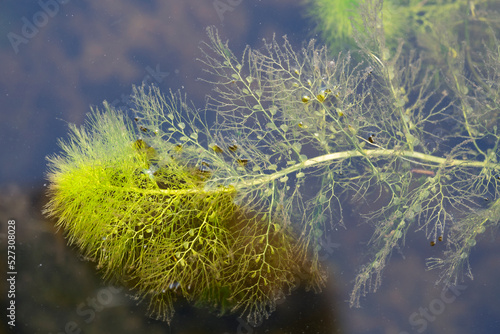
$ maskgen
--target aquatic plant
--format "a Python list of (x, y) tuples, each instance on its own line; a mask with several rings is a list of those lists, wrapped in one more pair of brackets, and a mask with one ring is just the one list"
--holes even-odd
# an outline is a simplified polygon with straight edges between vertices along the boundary
[[(284, 219), (262, 207), (242, 206), (235, 204), (235, 187), (221, 185), (211, 189), (206, 186), (216, 162), (221, 159), (213, 149), (200, 146), (197, 140), (197, 133), (190, 129), (189, 139), (181, 137), (174, 141), (175, 135), (185, 134), (185, 125), (179, 117), (183, 107), (156, 100), (159, 96), (145, 94), (143, 90), (137, 90), (136, 100), (152, 128), (139, 127), (144, 133), (140, 136), (122, 115), (105, 103), (106, 112), (92, 114), (86, 128), (71, 127), (72, 134), (68, 142), (60, 142), (65, 155), (50, 157), (51, 170), (49, 191), (51, 198), (46, 210), (47, 215), (59, 217), (57, 225), (66, 231), (70, 243), (76, 245), (88, 260), (96, 262), (106, 278), (134, 288), (140, 297), (149, 297), (152, 315), (169, 321), (173, 314), (173, 301), (180, 296), (220, 310), (241, 309), (253, 323), (259, 322), (260, 318), (273, 310), (275, 301), (293, 286), (296, 277), (307, 277), (298, 261), (294, 240)], [(157, 121), (176, 128), (162, 131)], [(172, 103), (180, 102), (179, 97), (172, 95)], [(166, 108), (174, 113), (161, 113), (162, 108)], [(322, 275), (318, 270), (316, 279), (321, 279)], [(147, 136), (151, 130), (155, 137)]]
[(352, 49), (358, 47), (355, 41), (356, 30), (362, 28), (364, 24), (363, 20), (367, 17), (363, 11), (375, 9), (380, 14), (381, 24), (379, 28), (384, 34), (388, 48), (395, 50), (399, 44), (399, 40), (412, 41), (405, 45), (425, 50), (425, 58), (430, 58), (426, 66), (442, 65), (449, 57), (456, 58), (456, 54), (461, 47), (461, 42), (465, 41), (469, 47), (475, 46), (492, 37), (488, 31), (493, 31), (499, 29), (498, 22), (495, 18), (500, 6), (497, 1), (487, 0), (472, 1), (464, 0), (447, 0), (431, 1), (409, 0), (388, 0), (384, 1), (372, 0), (305, 0), (305, 13), (315, 25), (315, 31), (329, 47), (331, 51), (336, 52), (345, 48)]
[(357, 274), (349, 303), (357, 307), (360, 297), (380, 286), (383, 271), (394, 249), (401, 248), (410, 230), (423, 230), (432, 245), (443, 240), (448, 245), (443, 257), (429, 259), (429, 268), (442, 268), (442, 281), (447, 285), (457, 283), (468, 264), (468, 258), (480, 234), (500, 222), (498, 145), (500, 136), (497, 132), (500, 103), (500, 43), (485, 53), (473, 77), (457, 68), (446, 92), (434, 90), (432, 73), (421, 66), (421, 58), (413, 51), (386, 49), (378, 2), (367, 1), (363, 8), (363, 26), (355, 35), (367, 62), (355, 64), (348, 52), (332, 58), (326, 47), (318, 47), (313, 40), (296, 52), (288, 40), (265, 42), (262, 50), (247, 48), (239, 59), (212, 27), (208, 29), (209, 41), (202, 46), (207, 85), (215, 87), (204, 112), (191, 107), (179, 92), (163, 96), (155, 86), (134, 88), (134, 122), (105, 103), (103, 112), (94, 111), (86, 127), (72, 126), (70, 140), (60, 142), (63, 153), (49, 158), (49, 202), (45, 210), (89, 260), (95, 261), (106, 277), (134, 288), (140, 297), (149, 297), (152, 314), (169, 321), (173, 314), (173, 303), (177, 296), (221, 311), (240, 311), (254, 325), (269, 315), (278, 301), (300, 281), (317, 290), (325, 283), (319, 256), (323, 236), (334, 219), (344, 226), (343, 214), (347, 200), (357, 206), (375, 202), (378, 206), (362, 216), (374, 226), (371, 257)]
[[(345, 48), (349, 49), (357, 47), (353, 36), (355, 29), (363, 26), (363, 16), (361, 12), (364, 6), (364, 0), (305, 0), (305, 15), (312, 21), (315, 26), (315, 31), (329, 47), (331, 51), (336, 52)], [(384, 31), (386, 37), (392, 45), (396, 45), (398, 38), (406, 37), (411, 30), (409, 24), (414, 13), (411, 8), (418, 7), (416, 3), (414, 7), (402, 3), (398, 0), (389, 0), (379, 4), (381, 6), (377, 10), (382, 12)]]

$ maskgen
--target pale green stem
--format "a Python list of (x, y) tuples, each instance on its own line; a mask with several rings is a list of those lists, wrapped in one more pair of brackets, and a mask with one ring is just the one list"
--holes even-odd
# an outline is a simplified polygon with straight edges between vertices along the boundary
[(411, 151), (400, 151), (389, 149), (374, 149), (372, 150), (353, 150), (322, 155), (291, 166), (271, 174), (259, 175), (253, 178), (234, 183), (231, 187), (222, 187), (215, 189), (206, 190), (202, 188), (177, 189), (173, 190), (168, 189), (154, 190), (150, 190), (137, 188), (136, 191), (141, 193), (154, 194), (174, 195), (191, 194), (203, 192), (209, 193), (220, 192), (233, 192), (233, 191), (256, 186), (268, 183), (299, 170), (327, 163), (332, 161), (357, 157), (392, 157), (396, 156), (415, 159), (428, 162), (437, 163), (436, 167), (448, 167), (457, 166), (473, 168), (483, 168), (488, 166), (492, 168), (500, 169), (500, 164), (486, 161), (470, 161), (466, 160), (437, 157), (427, 154)]
[[(364, 150), (361, 152), (357, 150), (347, 151), (328, 154), (309, 159), (303, 162), (294, 165), (269, 175), (262, 176), (258, 176), (254, 179), (241, 182), (234, 184), (235, 188), (242, 188), (265, 184), (301, 169), (310, 167), (331, 161), (355, 157), (363, 157), (398, 156), (417, 159), (429, 162), (433, 162), (441, 166), (451, 167), (452, 166), (457, 166), (479, 168), (485, 167), (487, 163), (479, 161), (472, 161), (456, 159), (448, 159), (412, 151), (398, 151), (390, 149), (377, 149), (375, 150)], [(489, 164), (493, 167), (500, 168), (500, 164), (494, 164), (490, 162)]]

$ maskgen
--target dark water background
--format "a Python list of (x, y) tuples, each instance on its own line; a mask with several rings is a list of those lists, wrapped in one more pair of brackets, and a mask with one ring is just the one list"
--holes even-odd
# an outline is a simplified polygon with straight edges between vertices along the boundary
[[(497, 236), (486, 232), (471, 256), (474, 281), (465, 280), (459, 290), (442, 293), (434, 284), (439, 273), (425, 271), (425, 258), (440, 255), (441, 248), (428, 246), (428, 241), (422, 233), (409, 234), (402, 254), (395, 253), (385, 271), (382, 286), (378, 292), (362, 299), (362, 309), (350, 309), (347, 302), (356, 270), (365, 260), (365, 245), (372, 231), (354, 215), (346, 217), (347, 230), (334, 228), (329, 232), (331, 244), (324, 256), (330, 275), (326, 289), (319, 294), (297, 290), (283, 302), (268, 320), (254, 329), (235, 316), (217, 317), (207, 311), (180, 304), (171, 326), (145, 317), (145, 306), (130, 298), (127, 291), (114, 289), (101, 280), (92, 265), (80, 259), (76, 251), (66, 246), (64, 239), (40, 213), (45, 198), (44, 189), (45, 156), (57, 151), (57, 138), (66, 136), (68, 123), (82, 123), (90, 106), (99, 106), (104, 99), (117, 106), (126, 107), (132, 85), (145, 81), (156, 84), (164, 91), (181, 89), (201, 108), (211, 88), (195, 79), (203, 75), (202, 66), (195, 58), (201, 57), (200, 42), (206, 40), (205, 27), (216, 26), (223, 38), (230, 40), (230, 47), (238, 56), (247, 44), (253, 47), (261, 46), (261, 39), (286, 34), (297, 49), (303, 41), (313, 36), (310, 22), (302, 15), (305, 10), (300, 1), (286, 0), (254, 1), (224, 1), (231, 9), (219, 15), (212, 0), (164, 1), (15, 1), (0, 1), (0, 238), (1, 306), (0, 333), (332, 333), (497, 333), (500, 328), (500, 247)], [(6, 241), (8, 219), (16, 220), (16, 328), (7, 327)], [(429, 316), (415, 316), (413, 328), (409, 319), (416, 312)]]

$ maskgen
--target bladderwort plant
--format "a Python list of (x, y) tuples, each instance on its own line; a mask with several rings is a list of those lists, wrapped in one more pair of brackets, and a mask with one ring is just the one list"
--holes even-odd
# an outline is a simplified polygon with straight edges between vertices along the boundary
[[(69, 140), (59, 142), (63, 153), (49, 157), (49, 202), (44, 210), (66, 233), (69, 240), (110, 279), (134, 289), (139, 298), (148, 298), (152, 314), (169, 322), (174, 314), (174, 301), (180, 297), (220, 312), (240, 312), (252, 325), (260, 322), (274, 310), (277, 301), (293, 289), (299, 279), (318, 291), (326, 282), (320, 259), (321, 239), (333, 220), (344, 226), (343, 211), (348, 206), (373, 208), (361, 217), (374, 226), (370, 258), (357, 274), (350, 299), (351, 306), (358, 306), (361, 297), (381, 286), (382, 273), (394, 249), (402, 248), (410, 231), (423, 231), (431, 244), (444, 240), (448, 247), (441, 258), (428, 259), (429, 268), (440, 268), (445, 287), (458, 283), (464, 272), (471, 277), (468, 258), (483, 231), (497, 227), (500, 217), (498, 145), (500, 136), (497, 132), (500, 103), (500, 45), (495, 38), (494, 48), (486, 45), (479, 61), (474, 61), (474, 75), (454, 57), (454, 71), (448, 71), (448, 92), (436, 91), (429, 70), (422, 67), (417, 52), (404, 52), (401, 46), (394, 53), (386, 48), (378, 1), (367, 1), (362, 12), (363, 29), (356, 32), (356, 40), (367, 61), (355, 64), (348, 53), (333, 57), (313, 40), (296, 52), (287, 39), (266, 41), (262, 50), (247, 48), (239, 59), (212, 27), (208, 29), (208, 41), (202, 47), (207, 84), (215, 88), (203, 112), (191, 106), (180, 92), (162, 95), (156, 86), (134, 88), (134, 120), (105, 103), (103, 111), (94, 111), (85, 127), (72, 126)], [(439, 128), (447, 128), (447, 137), (434, 138)]]
[[(362, 26), (362, 18), (359, 8), (364, 5), (362, 0), (305, 0), (305, 11), (307, 16), (315, 26), (315, 33), (319, 34), (327, 45), (331, 48), (351, 48), (356, 46), (353, 37), (356, 27)], [(382, 13), (385, 37), (390, 45), (399, 38), (403, 36), (410, 30), (409, 23), (414, 18), (420, 18), (419, 14), (428, 3), (422, 4), (422, 1), (410, 1), (388, 0), (383, 2)], [(434, 11), (443, 7), (442, 3), (432, 6)]]

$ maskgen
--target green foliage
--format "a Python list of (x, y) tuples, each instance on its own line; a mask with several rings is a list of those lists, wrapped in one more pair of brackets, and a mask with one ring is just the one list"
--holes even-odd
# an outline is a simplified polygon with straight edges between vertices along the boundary
[[(315, 25), (315, 30), (322, 38), (331, 50), (338, 50), (356, 47), (354, 36), (355, 30), (363, 27), (363, 21), (365, 17), (362, 12), (364, 0), (305, 0), (306, 14)], [(390, 0), (380, 4), (380, 8), (370, 7), (377, 11), (382, 11), (383, 23), (384, 31), (385, 35), (393, 46), (397, 45), (397, 39), (406, 37), (410, 31), (408, 23), (411, 19), (413, 13), (412, 9), (420, 6), (414, 3), (413, 7), (406, 4), (402, 4), (400, 0)], [(378, 4), (374, 0), (373, 5)]]
[[(135, 288), (140, 296), (149, 296), (152, 314), (169, 321), (173, 314), (173, 300), (180, 295), (199, 304), (218, 308), (222, 312), (228, 308), (248, 314), (249, 321), (256, 323), (274, 309), (275, 302), (295, 284), (296, 277), (308, 277), (302, 271), (295, 247), (296, 242), (285, 223), (273, 214), (248, 206), (243, 207), (234, 204), (235, 188), (222, 186), (209, 190), (204, 188), (208, 175), (197, 167), (202, 160), (197, 154), (211, 162), (219, 159), (214, 151), (197, 145), (195, 132), (190, 133), (189, 140), (180, 137), (186, 147), (180, 147), (167, 137), (177, 134), (186, 135), (180, 114), (163, 100), (154, 100), (158, 95), (146, 95), (141, 89), (136, 97), (145, 116), (152, 112), (149, 119), (175, 128), (164, 132), (158, 128), (148, 142), (163, 141), (153, 149), (146, 142), (146, 136), (139, 138), (130, 123), (106, 104), (106, 113), (94, 112), (86, 128), (71, 127), (72, 133), (69, 142), (60, 142), (64, 155), (50, 157), (50, 201), (45, 209), (48, 215), (58, 217), (58, 226), (65, 230), (71, 244), (76, 245), (89, 260), (95, 261), (106, 277)], [(177, 114), (162, 114), (162, 107)], [(318, 270), (316, 279), (322, 280)], [(171, 96), (179, 103), (178, 96)]]
[(358, 0), (343, 0), (339, 1), (323, 0), (308, 0), (304, 3), (307, 11), (306, 14), (316, 25), (315, 29), (330, 46), (341, 46), (350, 44), (354, 44), (351, 38), (353, 31), (351, 21), (353, 18), (355, 23), (359, 23), (359, 17), (357, 14)]
[[(463, 63), (467, 53), (456, 53), (463, 66), (450, 68), (446, 93), (433, 85), (435, 74), (423, 66), (420, 55), (401, 46), (393, 51), (387, 48), (378, 2), (368, 1), (361, 8), (363, 25), (356, 37), (367, 63), (355, 63), (348, 53), (332, 58), (326, 48), (311, 42), (296, 52), (285, 37), (282, 45), (273, 39), (260, 50), (246, 49), (239, 59), (213, 29), (208, 29), (209, 41), (202, 47), (207, 75), (204, 81), (215, 88), (204, 113), (189, 106), (180, 94), (162, 95), (157, 88), (135, 88), (134, 96), (137, 130), (122, 115), (105, 104), (105, 113), (94, 112), (86, 128), (73, 127), (69, 142), (61, 142), (63, 154), (50, 158), (50, 200), (46, 211), (90, 260), (95, 261), (107, 277), (134, 287), (140, 296), (150, 297), (153, 313), (169, 321), (173, 315), (173, 301), (178, 295), (221, 312), (240, 310), (254, 324), (273, 311), (276, 301), (296, 285), (298, 278), (316, 290), (325, 282), (319, 257), (323, 233), (334, 216), (342, 225), (346, 199), (355, 205), (373, 208), (362, 216), (374, 226), (370, 258), (357, 274), (350, 302), (357, 307), (361, 296), (380, 287), (383, 270), (395, 248), (401, 248), (410, 230), (422, 230), (432, 243), (445, 239), (448, 246), (442, 257), (429, 259), (429, 268), (442, 268), (442, 281), (447, 285), (456, 283), (468, 261), (469, 254), (484, 230), (498, 226), (500, 219), (498, 144), (498, 111), (500, 107), (500, 43), (493, 37), (494, 48), (489, 48), (473, 62), (474, 72)], [(203, 116), (209, 112), (216, 118), (212, 126)]]
[[(473, 43), (484, 43), (483, 37), (491, 38), (495, 35), (483, 33), (493, 26), (498, 29), (498, 22), (495, 18), (495, 14), (500, 8), (498, 1), (490, 0), (469, 1), (465, 0), (442, 0), (432, 1), (410, 0), (388, 0), (384, 1), (372, 0), (305, 0), (307, 15), (316, 26), (316, 31), (333, 51), (345, 48), (357, 48), (357, 31), (362, 30), (371, 23), (365, 19), (374, 13), (378, 14), (377, 30), (384, 35), (388, 50), (394, 51), (399, 46), (399, 40), (410, 41), (420, 48), (426, 50), (426, 58), (430, 58), (428, 65), (441, 64), (449, 58), (455, 59), (461, 42), (466, 39), (472, 49), (477, 45)], [(452, 39), (459, 42), (450, 44)]]

